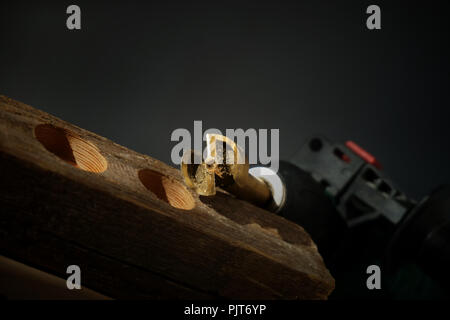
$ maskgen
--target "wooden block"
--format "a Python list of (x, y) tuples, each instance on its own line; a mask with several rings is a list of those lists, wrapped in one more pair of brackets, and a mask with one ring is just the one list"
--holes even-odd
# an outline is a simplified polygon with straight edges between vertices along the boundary
[(217, 298), (250, 299), (326, 299), (334, 287), (334, 281), (311, 239), (303, 228), (280, 217), (226, 194), (220, 194), (213, 198), (201, 198), (186, 187), (178, 170), (148, 156), (137, 153), (102, 137), (19, 102), (0, 95), (0, 254), (62, 278), (67, 278), (66, 269), (68, 265), (79, 265), (82, 271), (82, 285), (112, 298), (187, 298), (194, 299)]

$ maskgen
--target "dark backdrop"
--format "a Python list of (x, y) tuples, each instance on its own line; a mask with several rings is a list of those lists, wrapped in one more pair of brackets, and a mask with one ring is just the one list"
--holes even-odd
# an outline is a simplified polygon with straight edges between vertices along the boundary
[[(391, 1), (325, 2), (316, 0), (283, 2), (213, 1), (203, 2), (75, 1), (82, 9), (82, 31), (69, 31), (66, 27), (66, 8), (73, 2), (11, 1), (0, 3), (0, 92), (111, 139), (130, 148), (170, 163), (171, 131), (181, 127), (193, 130), (193, 120), (203, 120), (204, 128), (280, 128), (280, 154), (283, 159), (291, 156), (307, 137), (320, 132), (335, 141), (352, 139), (376, 155), (388, 173), (407, 194), (418, 197), (427, 193), (437, 184), (450, 181), (449, 122), (449, 59), (447, 23), (448, 11), (443, 7), (444, 1), (431, 1), (415, 4), (410, 1)], [(377, 3), (382, 9), (382, 30), (370, 31), (365, 28), (366, 7)]]

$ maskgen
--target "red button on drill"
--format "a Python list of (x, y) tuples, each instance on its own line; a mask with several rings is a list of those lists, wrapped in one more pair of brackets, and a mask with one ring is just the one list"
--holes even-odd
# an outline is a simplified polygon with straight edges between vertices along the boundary
[(365, 161), (379, 169), (381, 169), (381, 165), (376, 158), (358, 145), (355, 142), (351, 141), (346, 141), (346, 146), (350, 149)]

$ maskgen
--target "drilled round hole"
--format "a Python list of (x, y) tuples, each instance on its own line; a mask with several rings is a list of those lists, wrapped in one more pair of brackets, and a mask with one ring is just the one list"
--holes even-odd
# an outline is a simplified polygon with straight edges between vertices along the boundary
[(140, 180), (145, 187), (153, 193), (160, 199), (168, 203), (172, 206), (179, 209), (189, 210), (195, 207), (195, 202), (193, 198), (189, 192), (184, 185), (179, 182), (172, 180), (165, 176), (155, 171), (148, 169), (141, 169), (138, 174)]
[(105, 171), (107, 167), (107, 161), (93, 144), (83, 139), (74, 133), (62, 128), (61, 128), (48, 124), (37, 125), (34, 131), (37, 139), (46, 149), (68, 163), (83, 170), (98, 173)]

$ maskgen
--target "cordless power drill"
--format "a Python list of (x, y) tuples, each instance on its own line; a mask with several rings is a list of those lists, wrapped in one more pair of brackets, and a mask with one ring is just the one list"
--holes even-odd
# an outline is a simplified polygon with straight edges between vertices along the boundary
[[(417, 203), (398, 190), (381, 169), (380, 163), (370, 154), (350, 140), (344, 144), (335, 144), (322, 137), (313, 137), (298, 151), (290, 161), (281, 161), (278, 173), (285, 187), (285, 201), (278, 213), (284, 217), (299, 224), (307, 230), (317, 245), (327, 265), (336, 278), (336, 296), (347, 296), (345, 290), (339, 290), (340, 285), (345, 286), (347, 280), (349, 289), (356, 282), (349, 295), (358, 296), (366, 291), (364, 273), (368, 265), (375, 264), (379, 265), (389, 290), (389, 295), (396, 297), (413, 297), (448, 296), (448, 292), (441, 289), (450, 286), (450, 186), (441, 186)], [(422, 292), (410, 292), (418, 289)]]

